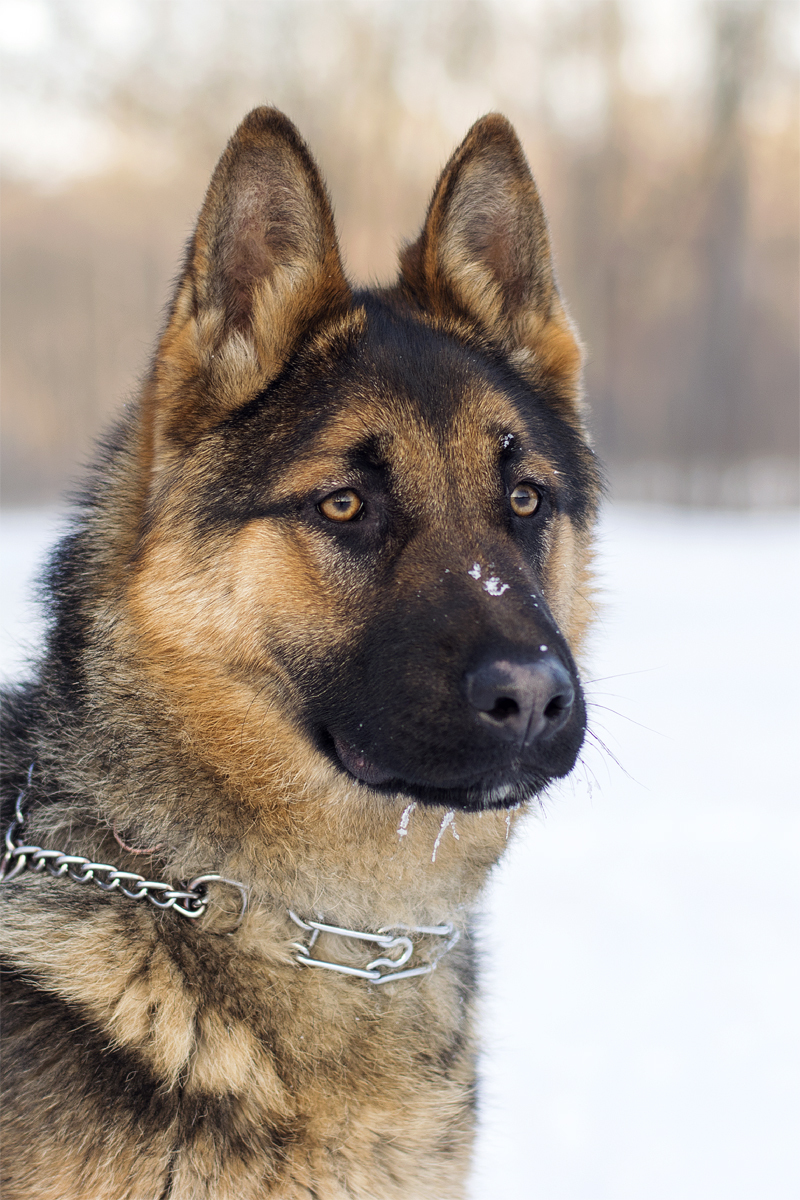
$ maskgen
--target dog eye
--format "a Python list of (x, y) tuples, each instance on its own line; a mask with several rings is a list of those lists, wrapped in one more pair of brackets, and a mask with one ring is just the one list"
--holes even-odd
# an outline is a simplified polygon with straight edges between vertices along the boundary
[(356, 518), (363, 509), (363, 503), (359, 495), (351, 489), (342, 489), (325, 498), (318, 506), (320, 512), (328, 519), (337, 522), (347, 522)]
[(539, 491), (530, 483), (524, 482), (517, 485), (511, 492), (509, 498), (512, 510), (518, 517), (527, 517), (533, 515), (539, 507), (541, 499)]

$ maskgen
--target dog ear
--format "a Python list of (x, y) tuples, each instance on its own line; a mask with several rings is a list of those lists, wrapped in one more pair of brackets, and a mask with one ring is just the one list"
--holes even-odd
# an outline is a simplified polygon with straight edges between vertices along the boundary
[(149, 391), (152, 409), (156, 452), (192, 442), (202, 431), (262, 390), (280, 371), (297, 344), (316, 325), (347, 307), (351, 293), (343, 272), (330, 202), (314, 159), (293, 124), (277, 109), (261, 108), (250, 112), (233, 135), (215, 170), (196, 227), (154, 365)]
[(577, 336), (560, 297), (554, 274), (547, 225), (539, 195), (519, 140), (509, 122), (501, 114), (489, 114), (475, 123), (446, 166), (436, 186), (420, 237), (400, 252), (400, 289), (438, 319), (465, 318), (502, 347), (524, 374), (551, 385), (569, 415), (579, 416), (582, 356)]

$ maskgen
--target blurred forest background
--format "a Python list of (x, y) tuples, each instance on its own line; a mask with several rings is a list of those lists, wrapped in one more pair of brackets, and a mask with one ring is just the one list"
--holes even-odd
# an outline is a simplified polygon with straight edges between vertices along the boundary
[(561, 284), (588, 348), (587, 380), (597, 442), (616, 497), (749, 507), (789, 504), (798, 499), (798, 85), (800, 17), (796, 3), (768, 0), (0, 0), (3, 47), (2, 494), (6, 504), (53, 503), (91, 454), (91, 441), (131, 391), (146, 365), (171, 281), (214, 163), (239, 118), (254, 104), (276, 103), (296, 121), (329, 180), (348, 268), (357, 280), (391, 278), (398, 244), (418, 230), (436, 174), (473, 119), (492, 108), (509, 114), (524, 143), (549, 214)]

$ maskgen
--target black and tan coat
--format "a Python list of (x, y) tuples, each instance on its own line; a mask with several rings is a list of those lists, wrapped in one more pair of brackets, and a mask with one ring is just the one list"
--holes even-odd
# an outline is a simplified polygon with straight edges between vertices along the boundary
[[(396, 286), (357, 292), (344, 277), (327, 193), (304, 142), (281, 113), (261, 108), (245, 119), (217, 166), (145, 387), (102, 452), (73, 531), (55, 554), (47, 583), (52, 626), (37, 678), (5, 697), (3, 827), (33, 763), (24, 802), (27, 840), (174, 883), (211, 871), (246, 885), (250, 906), (235, 930), (236, 889), (212, 883), (208, 912), (197, 921), (67, 879), (25, 871), (2, 887), (5, 1027), (4, 1200), (445, 1200), (463, 1196), (474, 1126), (476, 1037), (472, 910), (520, 812), (552, 778), (570, 771), (584, 737), (585, 711), (575, 661), (591, 616), (590, 545), (599, 481), (583, 430), (579, 346), (556, 287), (541, 204), (516, 136), (500, 115), (479, 120), (442, 173), (420, 239), (403, 251)], [(451, 923), (462, 935), (430, 974), (383, 985), (297, 964), (291, 911), (357, 930)], [(357, 941), (322, 935), (313, 953), (359, 967), (376, 954)], [(415, 934), (415, 961), (431, 960), (434, 938)]]

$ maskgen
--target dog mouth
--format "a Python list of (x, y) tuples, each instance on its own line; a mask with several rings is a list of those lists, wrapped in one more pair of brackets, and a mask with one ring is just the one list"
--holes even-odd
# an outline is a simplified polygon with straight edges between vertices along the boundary
[(527, 771), (513, 772), (513, 777), (489, 778), (485, 776), (464, 780), (455, 780), (450, 784), (438, 784), (418, 782), (406, 779), (396, 772), (387, 770), (368, 758), (365, 752), (332, 732), (330, 736), (338, 763), (351, 777), (383, 794), (393, 795), (399, 792), (423, 804), (477, 811), (483, 809), (516, 807), (532, 798), (551, 782), (550, 774)]

